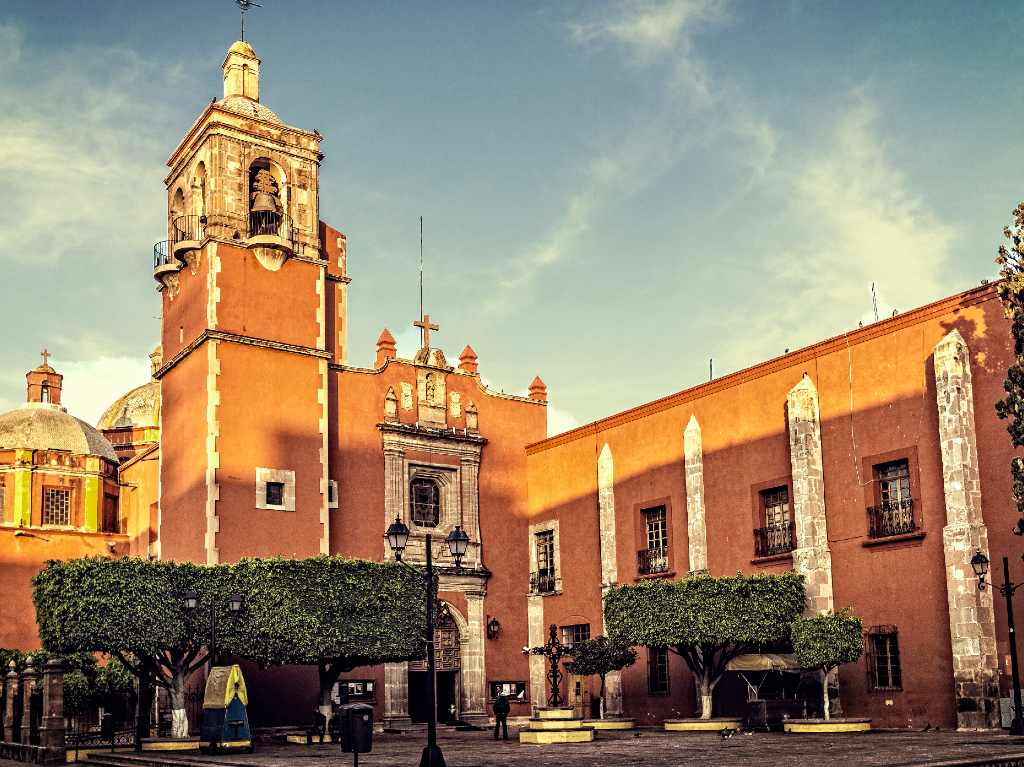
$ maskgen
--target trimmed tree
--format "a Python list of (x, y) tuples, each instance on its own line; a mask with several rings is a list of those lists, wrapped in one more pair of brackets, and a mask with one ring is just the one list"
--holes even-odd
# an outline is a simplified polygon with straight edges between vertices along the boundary
[(628, 645), (614, 642), (604, 636), (582, 641), (573, 645), (572, 650), (573, 660), (565, 665), (570, 673), (582, 676), (598, 675), (600, 679), (600, 718), (604, 720), (606, 704), (605, 698), (607, 674), (632, 665), (636, 662), (636, 652)]
[(319, 705), (329, 715), (332, 689), (341, 674), (356, 667), (425, 657), (425, 586), (422, 574), (401, 563), (380, 563), (323, 556), (301, 560), (271, 559), (244, 559), (232, 568), (234, 583), (246, 599), (245, 620), (225, 627), (222, 646), (236, 654), (267, 664), (317, 665), (319, 674)]
[(725, 672), (728, 662), (740, 654), (758, 650), (761, 646), (787, 640), (790, 626), (805, 608), (804, 577), (793, 573), (722, 577), (696, 576), (679, 581), (661, 580), (611, 588), (605, 598), (606, 622), (611, 639), (626, 644), (668, 648), (683, 658), (695, 678), (700, 698), (700, 718), (711, 719), (713, 691)]
[(791, 626), (791, 635), (794, 652), (801, 667), (820, 671), (822, 690), (823, 718), (830, 719), (829, 676), (840, 665), (858, 661), (863, 651), (863, 628), (861, 620), (843, 609), (840, 613), (826, 614), (805, 618), (797, 618)]
[[(996, 262), (1000, 267), (1001, 280), (996, 289), (1003, 306), (1005, 316), (1010, 320), (1014, 346), (1014, 363), (1008, 368), (1004, 386), (1006, 397), (995, 404), (998, 417), (1008, 421), (1007, 428), (1013, 448), (1024, 447), (1024, 202), (1013, 211), (1013, 227), (1004, 227), (1004, 236), (1009, 244), (1000, 245)], [(1024, 514), (1024, 459), (1015, 455), (1009, 463), (1013, 482), (1013, 492), (1019, 513)], [(1024, 518), (1019, 524), (1024, 530)]]
[[(176, 737), (188, 737), (184, 695), (186, 678), (205, 662), (206, 624), (185, 614), (181, 595), (192, 590), (208, 599), (224, 590), (224, 568), (206, 568), (194, 564), (142, 559), (92, 557), (65, 561), (50, 561), (33, 579), (35, 605), (40, 638), (45, 648), (57, 653), (104, 652), (118, 659), (138, 680), (141, 688), (151, 683), (168, 690), (172, 711), (172, 734)], [(209, 615), (208, 601), (202, 614)]]

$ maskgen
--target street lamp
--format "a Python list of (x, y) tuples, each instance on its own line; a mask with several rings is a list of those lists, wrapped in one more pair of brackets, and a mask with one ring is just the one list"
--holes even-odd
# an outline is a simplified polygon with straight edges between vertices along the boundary
[[(436, 672), (434, 638), (434, 573), (432, 555), (432, 536), (428, 531), (426, 535), (425, 556), (425, 569), (422, 573), (426, 587), (426, 633), (429, 713), (427, 733), (428, 740), (421, 757), (420, 767), (447, 767), (443, 755), (437, 744), (436, 729), (437, 722), (436, 687)], [(410, 533), (409, 529), (397, 516), (387, 529), (385, 537), (398, 562), (402, 562), (402, 555), (407, 545)], [(455, 562), (456, 569), (461, 570), (462, 560), (468, 548), (469, 536), (457, 525), (444, 539)]]
[[(1022, 719), (1022, 705), (1020, 679), (1016, 642), (1012, 595), (1024, 582), (1015, 584), (1011, 583), (1009, 576), (1009, 566), (1007, 557), (1002, 557), (1003, 564), (1004, 584), (995, 588), (1005, 597), (1009, 639), (1012, 680), (1013, 686), (1013, 718), (1008, 732), (1012, 735), (1024, 735), (1024, 719)], [(972, 569), (978, 579), (978, 589), (983, 591), (987, 588), (985, 578), (989, 570), (990, 561), (985, 554), (978, 549), (970, 562)]]
[[(216, 652), (216, 607), (217, 601), (211, 598), (209, 616), (209, 631), (210, 639), (208, 649), (207, 660), (211, 670)], [(183, 607), (189, 616), (195, 615), (199, 605), (199, 596), (195, 591), (189, 590), (182, 595)], [(227, 599), (227, 607), (233, 619), (241, 613), (244, 603), (243, 595), (239, 593), (233, 593)]]

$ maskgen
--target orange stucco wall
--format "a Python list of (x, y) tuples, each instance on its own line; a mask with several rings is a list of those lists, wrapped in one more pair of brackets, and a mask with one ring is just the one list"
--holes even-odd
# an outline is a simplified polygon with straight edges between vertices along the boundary
[[(1018, 551), (1008, 532), (1016, 520), (1007, 467), (1012, 454), (1009, 440), (993, 409), (1011, 353), (1007, 327), (992, 287), (972, 291), (587, 426), (528, 448), (528, 475), (531, 519), (560, 518), (564, 594), (545, 598), (545, 622), (568, 623), (585, 616), (594, 628), (601, 625), (596, 456), (606, 442), (614, 457), (618, 582), (638, 581), (636, 551), (646, 548), (639, 509), (666, 503), (670, 517), (670, 576), (683, 577), (688, 570), (682, 431), (693, 414), (702, 427), (708, 559), (711, 575), (790, 569), (791, 558), (771, 563), (754, 562), (752, 529), (760, 526), (755, 514), (757, 490), (791, 480), (785, 408), (787, 392), (807, 373), (819, 391), (826, 504), (836, 607), (851, 607), (866, 625), (897, 625), (903, 666), (903, 691), (867, 692), (864, 661), (841, 669), (844, 710), (853, 715), (870, 715), (881, 725), (902, 726), (921, 721), (956, 725), (942, 540), (945, 515), (932, 351), (944, 334), (957, 327), (971, 350), (983, 507), (994, 559)], [(866, 507), (874, 504), (871, 465), (896, 457), (909, 457), (915, 509), (924, 538), (868, 547)], [(626, 709), (640, 718), (690, 714), (693, 709), (693, 687), (679, 658), (672, 657), (671, 695), (648, 696), (645, 652), (636, 665), (623, 674)], [(1002, 658), (1006, 652), (1005, 618), (998, 603), (997, 630)]]

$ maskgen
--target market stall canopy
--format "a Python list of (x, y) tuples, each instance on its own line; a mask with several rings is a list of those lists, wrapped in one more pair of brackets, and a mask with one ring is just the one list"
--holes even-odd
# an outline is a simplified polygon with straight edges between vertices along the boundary
[(761, 653), (763, 654), (742, 654), (729, 661), (726, 667), (726, 671), (741, 672), (774, 671), (799, 671), (800, 667), (794, 654), (789, 654)]

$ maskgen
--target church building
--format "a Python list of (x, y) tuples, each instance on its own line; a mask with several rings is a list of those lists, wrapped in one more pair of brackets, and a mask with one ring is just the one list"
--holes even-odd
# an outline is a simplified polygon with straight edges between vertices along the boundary
[[(152, 379), (112, 403), (95, 429), (60, 407), (62, 377), (46, 362), (28, 373), (26, 405), (0, 417), (0, 579), (5, 585), (0, 647), (37, 646), (28, 579), (50, 558), (133, 555), (216, 564), (252, 557), (335, 555), (381, 561), (392, 557), (383, 533), (396, 518), (412, 530), (404, 560), (422, 565), (429, 534), (440, 571), (438, 708), (442, 719), (484, 723), (499, 692), (511, 696), (513, 717), (526, 717), (547, 699), (544, 658), (522, 652), (545, 641), (551, 624), (566, 645), (604, 633), (602, 595), (610, 586), (652, 579), (794, 570), (806, 576), (809, 614), (849, 608), (865, 621), (865, 657), (840, 669), (837, 701), (844, 711), (893, 727), (998, 727), (1000, 699), (1007, 697), (1009, 644), (1003, 607), (978, 586), (968, 561), (978, 551), (1019, 564), (1009, 463), (1014, 451), (994, 409), (1014, 349), (993, 285), (983, 285), (548, 439), (546, 385), (530, 371), (527, 397), (504, 394), (485, 385), (470, 338), (442, 350), (440, 324), (427, 315), (416, 318), (422, 343), (411, 359), (398, 357), (394, 336), (383, 329), (371, 368), (350, 364), (348, 333), (348, 238), (320, 217), (321, 134), (288, 125), (260, 100), (260, 60), (248, 42), (235, 42), (223, 62), (223, 97), (205, 106), (167, 161), (167, 235), (154, 246), (153, 272), (161, 306), (161, 336), (152, 356)], [(640, 648), (637, 664), (608, 678), (608, 710), (648, 724), (693, 715), (695, 686), (681, 659), (664, 648)], [(353, 697), (374, 705), (376, 719), (395, 727), (426, 721), (424, 661), (356, 669), (342, 677)], [(315, 668), (252, 669), (250, 717), (256, 726), (305, 722), (317, 696)], [(717, 713), (737, 713), (746, 704), (747, 687), (733, 672), (716, 692)], [(589, 717), (598, 682), (569, 676), (569, 703)], [(471, 539), (461, 570), (455, 568), (442, 539), (458, 525)]]

